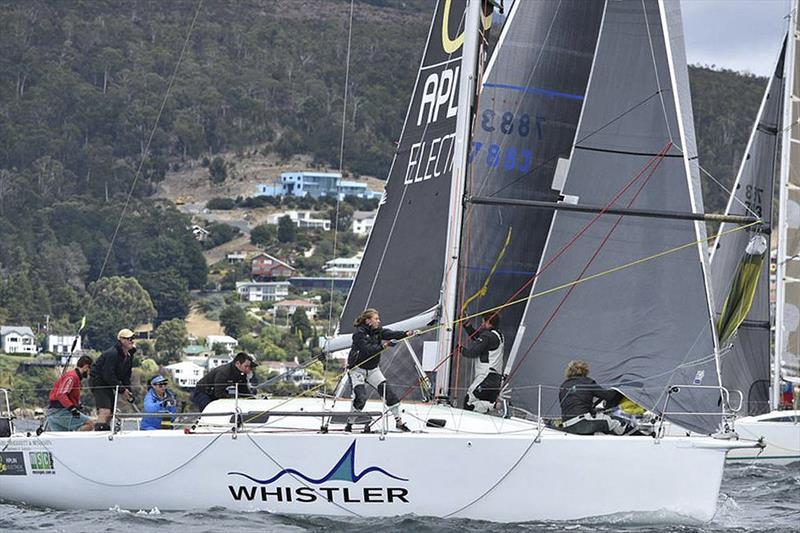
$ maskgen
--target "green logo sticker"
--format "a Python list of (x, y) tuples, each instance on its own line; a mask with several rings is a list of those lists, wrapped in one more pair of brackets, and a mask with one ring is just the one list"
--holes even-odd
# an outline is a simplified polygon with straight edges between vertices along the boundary
[(52, 454), (49, 452), (29, 452), (29, 456), (32, 474), (54, 474), (55, 472)]

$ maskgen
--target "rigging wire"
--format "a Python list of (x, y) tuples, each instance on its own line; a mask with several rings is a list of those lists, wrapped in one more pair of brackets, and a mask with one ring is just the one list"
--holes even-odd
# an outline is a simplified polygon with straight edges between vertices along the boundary
[[(349, 82), (350, 63), (354, 8), (354, 0), (351, 0), (349, 20), (344, 87), (344, 92), (342, 112), (342, 122), (341, 137), (339, 155), (339, 175), (343, 178), (343, 165), (346, 127), (346, 117)], [(341, 200), (340, 194), (337, 191), (334, 220), (334, 227), (332, 253), (332, 259), (336, 259), (338, 239), (339, 215)], [(332, 336), (334, 293), (334, 288), (335, 280), (331, 278), (330, 293), (328, 331), (328, 336)]]

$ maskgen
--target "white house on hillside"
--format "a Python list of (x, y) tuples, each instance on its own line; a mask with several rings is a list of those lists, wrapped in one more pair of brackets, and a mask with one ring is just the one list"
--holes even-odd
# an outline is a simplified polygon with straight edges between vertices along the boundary
[(282, 300), (288, 297), (290, 284), (288, 281), (271, 281), (269, 282), (236, 282), (236, 291), (244, 300), (252, 302), (257, 301), (277, 301)]
[(274, 304), (270, 311), (275, 317), (280, 312), (285, 314), (288, 316), (293, 315), (298, 308), (300, 308), (304, 310), (309, 320), (315, 320), (318, 315), (318, 305), (313, 302), (305, 300), (284, 300)]
[(281, 218), (288, 216), (293, 223), (299, 228), (320, 229), (328, 232), (331, 228), (331, 223), (330, 219), (314, 218), (314, 211), (296, 211), (288, 211), (276, 213), (268, 216), (267, 223), (275, 225), (279, 224)]
[(358, 270), (361, 260), (363, 256), (363, 252), (360, 252), (353, 257), (347, 258), (337, 258), (330, 260), (325, 263), (324, 270), (326, 274), (332, 277), (345, 278), (354, 278)]
[(164, 367), (169, 371), (172, 376), (172, 382), (181, 387), (190, 388), (194, 388), (199, 380), (205, 375), (205, 370), (201, 367), (189, 361), (182, 361)]
[(232, 357), (226, 356), (208, 355), (210, 356), (189, 356), (184, 359), (184, 361), (193, 363), (208, 371), (228, 363), (232, 361)]
[(214, 345), (221, 345), (225, 348), (228, 353), (233, 353), (238, 345), (238, 340), (226, 335), (209, 335), (206, 339), (206, 347), (210, 350), (214, 350)]
[(352, 218), (351, 229), (353, 233), (364, 236), (368, 236), (374, 226), (376, 215), (376, 211), (354, 211)]
[(72, 350), (72, 346), (73, 342), (76, 342), (74, 352), (80, 352), (82, 349), (80, 336), (70, 335), (48, 335), (46, 339), (46, 352), (51, 353), (56, 355), (61, 354), (69, 354)]
[(37, 354), (37, 348), (34, 335), (30, 327), (24, 326), (0, 326), (0, 350), (6, 353), (25, 353), (33, 355)]

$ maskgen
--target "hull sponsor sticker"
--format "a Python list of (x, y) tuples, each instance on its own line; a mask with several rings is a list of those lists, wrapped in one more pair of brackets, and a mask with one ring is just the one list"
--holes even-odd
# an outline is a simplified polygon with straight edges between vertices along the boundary
[(5, 475), (27, 475), (23, 453), (21, 452), (0, 452), (0, 476)]
[[(293, 468), (285, 468), (266, 479), (259, 479), (249, 474), (241, 472), (228, 472), (229, 476), (244, 477), (252, 483), (246, 484), (230, 484), (228, 488), (234, 501), (247, 501), (312, 503), (319, 501), (326, 501), (341, 504), (410, 504), (409, 490), (399, 484), (409, 481), (378, 466), (370, 466), (358, 472), (355, 465), (355, 452), (356, 442), (354, 441), (332, 468), (322, 477), (314, 477)], [(359, 482), (368, 475), (371, 479), (370, 486), (358, 486)], [(279, 482), (284, 476), (288, 476), (287, 483)]]
[(37, 451), (35, 452), (28, 452), (31, 466), (31, 473), (36, 475), (45, 474), (55, 474), (54, 464), (52, 455), (50, 452), (42, 451)]

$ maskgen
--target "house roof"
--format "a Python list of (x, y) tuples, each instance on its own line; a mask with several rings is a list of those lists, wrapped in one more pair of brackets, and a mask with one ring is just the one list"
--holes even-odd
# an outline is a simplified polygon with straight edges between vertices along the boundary
[(198, 369), (202, 370), (202, 367), (192, 362), (188, 361), (183, 361), (175, 363), (166, 366), (165, 369), (179, 369), (189, 367), (189, 368), (194, 367)]
[(364, 220), (368, 219), (375, 218), (377, 213), (376, 211), (355, 211), (352, 216), (352, 220)]
[(211, 342), (216, 343), (239, 343), (235, 338), (225, 335), (209, 335), (205, 338), (207, 343)]
[(189, 354), (199, 354), (204, 352), (208, 350), (205, 346), (195, 345), (191, 345), (189, 346), (185, 346), (182, 350), (184, 353)]
[(279, 306), (284, 307), (288, 307), (292, 306), (297, 307), (317, 307), (318, 304), (310, 301), (304, 300), (283, 300), (275, 303), (272, 307), (277, 307)]
[(0, 326), (0, 336), (4, 336), (11, 333), (16, 333), (20, 335), (34, 336), (33, 332), (31, 328), (27, 326)]
[(261, 252), (256, 254), (252, 257), (252, 261), (254, 261), (261, 256), (264, 256), (284, 266), (293, 270), (294, 270), (294, 267), (293, 267), (286, 262), (268, 254), (264, 252)]

